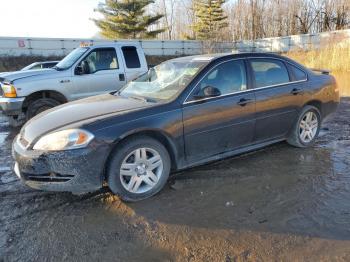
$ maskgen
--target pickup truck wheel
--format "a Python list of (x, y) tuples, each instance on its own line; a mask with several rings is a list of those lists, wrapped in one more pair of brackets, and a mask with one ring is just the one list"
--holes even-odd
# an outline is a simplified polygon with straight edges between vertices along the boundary
[(135, 137), (127, 140), (118, 145), (116, 150), (112, 153), (107, 170), (107, 179), (108, 185), (112, 192), (117, 195), (123, 200), (132, 202), (142, 200), (151, 197), (160, 191), (166, 183), (170, 173), (171, 161), (167, 149), (158, 141), (149, 137), (144, 136), (140, 137)]
[(60, 101), (59, 103), (57, 100), (49, 98), (40, 98), (29, 103), (26, 113), (26, 119), (28, 120), (32, 118), (36, 115), (42, 112), (57, 106), (60, 105)]
[(318, 109), (314, 106), (306, 105), (302, 110), (298, 118), (293, 127), (287, 140), (288, 143), (296, 147), (300, 147), (302, 148), (312, 146), (315, 142), (320, 130), (321, 124), (321, 115)]

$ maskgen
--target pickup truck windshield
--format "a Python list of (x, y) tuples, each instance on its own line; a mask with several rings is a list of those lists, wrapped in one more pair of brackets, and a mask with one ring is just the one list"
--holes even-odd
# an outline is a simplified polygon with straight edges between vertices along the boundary
[(178, 95), (190, 82), (193, 78), (209, 61), (198, 61), (184, 60), (178, 59), (180, 60), (172, 60), (164, 62), (157, 66), (151, 69), (145, 74), (130, 82), (120, 91), (119, 95), (130, 97), (139, 97), (154, 100), (167, 100), (172, 99)]
[(65, 70), (69, 68), (85, 53), (86, 53), (89, 48), (85, 47), (87, 48), (81, 47), (83, 48), (78, 48), (74, 50), (70, 53), (57, 64), (54, 68), (58, 70)]

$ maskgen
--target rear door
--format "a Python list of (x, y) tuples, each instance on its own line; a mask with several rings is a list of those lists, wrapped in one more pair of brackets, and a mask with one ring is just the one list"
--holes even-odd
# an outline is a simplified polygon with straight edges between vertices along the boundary
[(123, 56), (124, 60), (126, 77), (127, 82), (134, 80), (134, 79), (148, 71), (147, 63), (145, 59), (143, 51), (139, 47), (131, 45), (123, 45), (125, 46), (121, 46), (121, 52)]
[[(255, 98), (253, 90), (248, 90), (245, 63), (243, 58), (224, 62), (211, 69), (198, 84), (184, 104), (183, 109), (184, 136), (187, 161), (191, 163), (250, 144), (253, 140), (255, 119), (254, 120), (255, 108)], [(212, 86), (220, 90), (221, 96), (199, 99), (195, 99), (195, 94), (200, 94), (202, 89), (208, 86)]]
[(77, 74), (75, 71), (74, 80), (74, 84), (78, 93), (76, 98), (84, 97), (106, 93), (116, 90), (118, 90), (125, 85), (126, 82), (124, 69), (120, 60), (120, 54), (118, 54), (118, 50), (112, 47), (106, 48), (96, 48), (89, 52), (79, 64), (80, 67), (83, 68), (83, 74)]
[(256, 103), (256, 113), (255, 142), (263, 142), (271, 139), (284, 138), (287, 134), (296, 120), (298, 114), (303, 102), (302, 95), (307, 83), (306, 75), (302, 70), (297, 68), (303, 75), (297, 81), (289, 66), (292, 66), (280, 59), (268, 58), (253, 58), (249, 59), (251, 72), (253, 79), (255, 89)]

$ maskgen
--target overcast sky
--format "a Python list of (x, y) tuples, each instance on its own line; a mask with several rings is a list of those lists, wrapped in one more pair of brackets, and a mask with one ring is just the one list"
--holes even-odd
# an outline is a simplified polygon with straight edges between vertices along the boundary
[(97, 34), (98, 30), (91, 18), (98, 16), (94, 11), (100, 1), (98, 0), (0, 0), (0, 36), (34, 37), (83, 38), (90, 38)]

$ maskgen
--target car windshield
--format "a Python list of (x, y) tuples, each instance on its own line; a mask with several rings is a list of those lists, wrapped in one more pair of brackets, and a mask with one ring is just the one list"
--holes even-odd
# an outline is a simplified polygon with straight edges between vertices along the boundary
[(138, 97), (153, 100), (169, 100), (175, 97), (188, 85), (193, 78), (204, 66), (208, 64), (208, 61), (198, 61), (194, 59), (191, 60), (187, 59), (179, 59), (175, 60), (171, 60), (164, 62), (157, 66), (151, 69), (145, 74), (127, 84), (122, 91), (120, 91), (118, 95), (130, 97)]
[(57, 64), (54, 68), (58, 70), (64, 70), (69, 68), (85, 53), (86, 53), (89, 48), (85, 47), (81, 47), (74, 50), (70, 53)]

